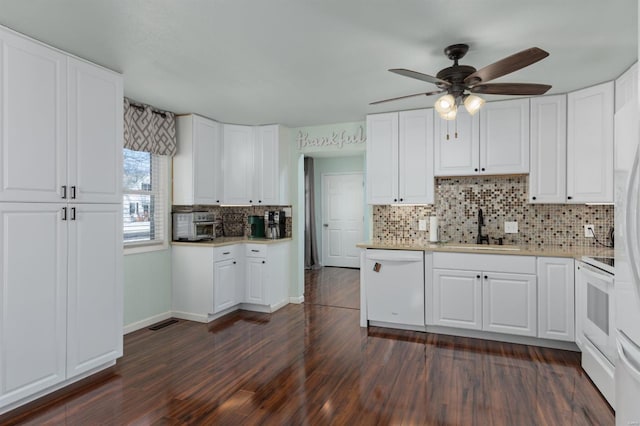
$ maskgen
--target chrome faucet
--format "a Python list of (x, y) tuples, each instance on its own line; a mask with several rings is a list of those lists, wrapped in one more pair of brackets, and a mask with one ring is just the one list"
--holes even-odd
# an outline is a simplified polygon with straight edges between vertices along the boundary
[(486, 244), (489, 244), (489, 239), (488, 235), (482, 235), (482, 228), (485, 224), (484, 222), (484, 218), (482, 209), (478, 209), (478, 235), (476, 240), (476, 244), (483, 244), (483, 242), (486, 242)]

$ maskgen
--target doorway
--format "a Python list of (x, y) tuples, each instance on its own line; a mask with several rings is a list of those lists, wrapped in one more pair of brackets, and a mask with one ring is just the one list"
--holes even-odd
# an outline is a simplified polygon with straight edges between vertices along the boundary
[(323, 173), (321, 178), (322, 182), (322, 210), (322, 262), (322, 266), (333, 266), (358, 268), (360, 259), (357, 243), (363, 241), (363, 231), (364, 215), (363, 206), (364, 188), (363, 173), (359, 172), (352, 173)]

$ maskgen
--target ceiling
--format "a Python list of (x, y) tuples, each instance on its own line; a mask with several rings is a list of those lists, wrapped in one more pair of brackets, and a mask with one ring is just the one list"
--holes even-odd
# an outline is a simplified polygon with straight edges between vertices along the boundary
[[(537, 46), (550, 52), (549, 58), (500, 79), (495, 82), (527, 82), (552, 84), (551, 93), (562, 93), (616, 78), (638, 58), (637, 0), (547, 0), (529, 1), (497, 0), (199, 0), (0, 0), (0, 24), (124, 74), (126, 97), (179, 113), (193, 112), (228, 123), (257, 124), (279, 123), (291, 127), (358, 121), (370, 113), (432, 106), (435, 97), (421, 97), (369, 107), (371, 101), (436, 89), (431, 84), (392, 74), (388, 68), (407, 68), (433, 75), (451, 63), (441, 51), (449, 44), (465, 42), (472, 47), (461, 63), (479, 68), (528, 47)], [(505, 97), (483, 95), (488, 101)]]

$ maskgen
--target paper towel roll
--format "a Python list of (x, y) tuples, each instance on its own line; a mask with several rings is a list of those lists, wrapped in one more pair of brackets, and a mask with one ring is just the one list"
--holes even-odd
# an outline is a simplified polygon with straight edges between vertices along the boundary
[(429, 239), (430, 242), (436, 242), (439, 240), (438, 231), (438, 217), (434, 216), (430, 217)]

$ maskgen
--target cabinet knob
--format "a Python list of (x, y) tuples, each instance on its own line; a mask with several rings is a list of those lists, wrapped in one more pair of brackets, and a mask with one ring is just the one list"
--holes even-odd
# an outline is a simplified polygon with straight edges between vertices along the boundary
[(479, 279), (482, 277), (479, 275), (478, 275), (475, 277)]
[(234, 261), (233, 260), (233, 264), (236, 264), (238, 262)]
[(265, 264), (267, 262), (263, 260), (262, 263), (263, 264)]
[(567, 199), (570, 200), (572, 199), (572, 196), (568, 196)]
[(251, 200), (249, 200), (249, 203), (253, 203), (253, 201)]
[(485, 168), (483, 168), (480, 170), (484, 172), (485, 170)]
[(398, 200), (394, 198), (393, 201), (395, 202), (399, 201)]
[(486, 274), (484, 277), (485, 280), (489, 278), (488, 277)]
[(262, 201), (260, 200), (258, 200), (258, 203), (262, 203)]
[(534, 196), (533, 195), (532, 200), (536, 200), (536, 197)]
[(477, 172), (478, 172), (478, 168), (475, 168), (474, 171)]
[(403, 200), (403, 198), (400, 198), (401, 203)]
[(220, 203), (220, 200), (216, 200), (216, 203)]

